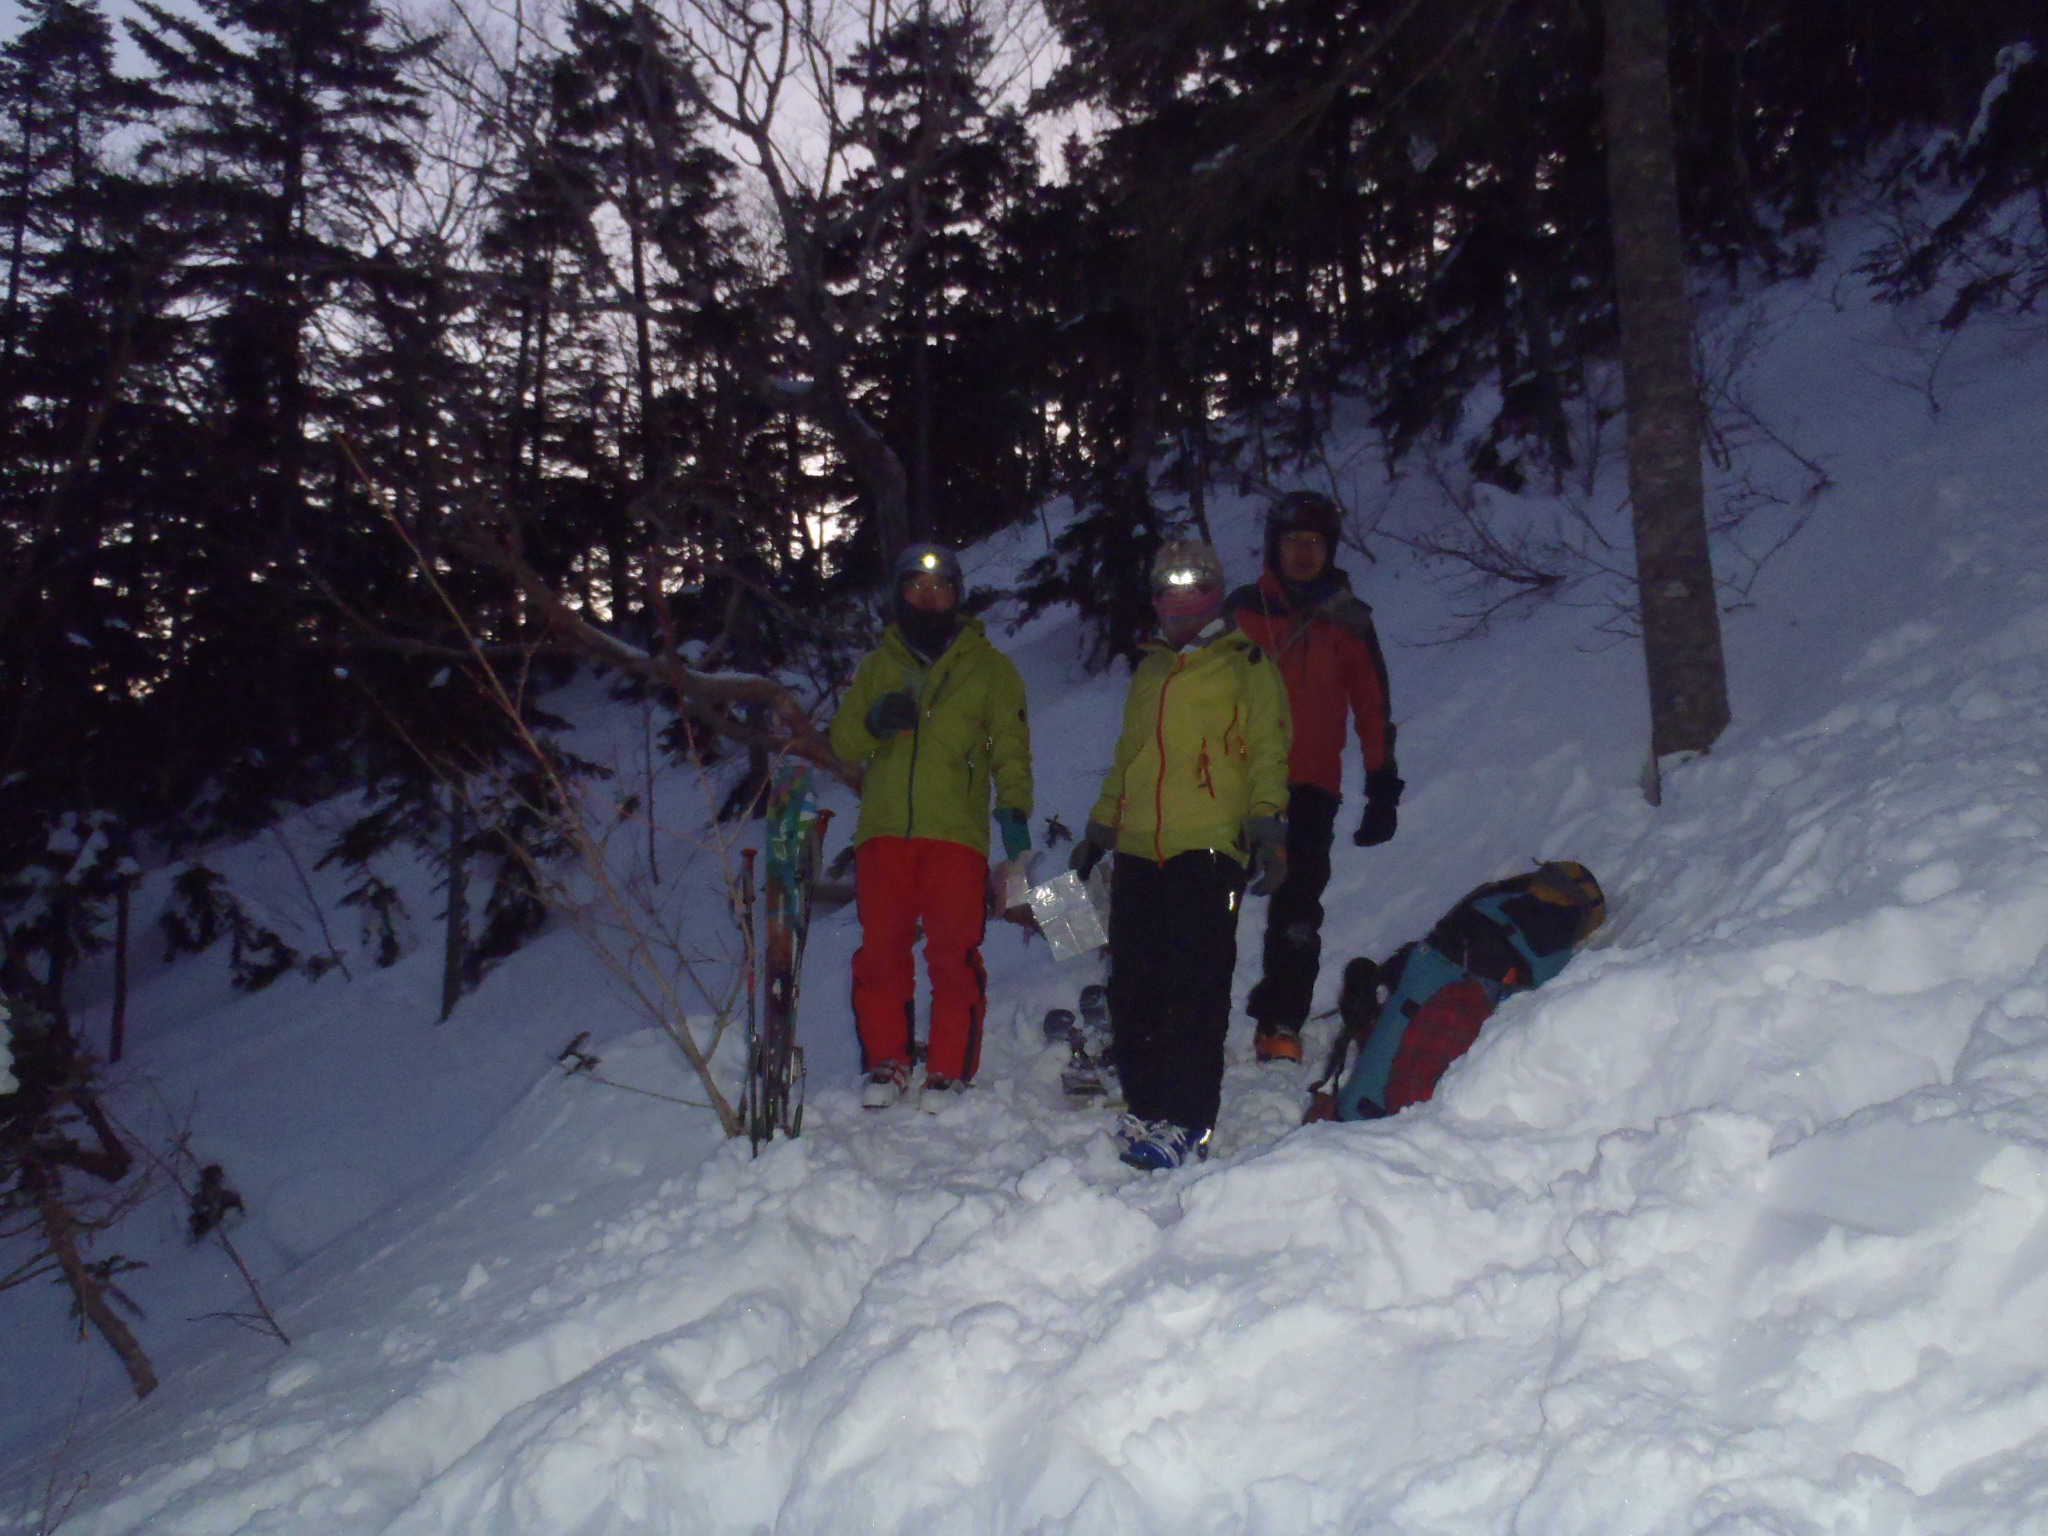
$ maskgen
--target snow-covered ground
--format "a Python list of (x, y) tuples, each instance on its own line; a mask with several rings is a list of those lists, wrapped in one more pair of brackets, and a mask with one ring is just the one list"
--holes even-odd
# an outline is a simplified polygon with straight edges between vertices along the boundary
[[(1389, 547), (1358, 579), (1387, 636), (1408, 798), (1392, 845), (1338, 851), (1325, 958), (1391, 951), (1471, 884), (1552, 855), (1585, 860), (1607, 883), (1613, 921), (1556, 983), (1505, 1006), (1432, 1103), (1376, 1124), (1298, 1126), (1309, 1069), (1256, 1065), (1237, 1031), (1214, 1160), (1148, 1177), (1115, 1162), (1105, 1113), (1067, 1110), (1037, 1020), (1096, 974), (993, 929), (989, 1045), (976, 1092), (938, 1116), (858, 1110), (846, 989), (852, 913), (820, 922), (803, 998), (811, 1096), (803, 1136), (752, 1157), (699, 1110), (560, 1073), (553, 1056), (586, 1029), (612, 1080), (687, 1099), (698, 1093), (671, 1044), (637, 1020), (573, 931), (554, 932), (506, 964), (438, 1027), (430, 893), (416, 883), (409, 957), (377, 972), (330, 912), (352, 972), (233, 998), (217, 957), (150, 968), (137, 1000), (121, 1103), (129, 1123), (184, 1128), (250, 1199), (237, 1238), (294, 1342), (289, 1349), (214, 1315), (247, 1307), (219, 1250), (182, 1246), (168, 1201), (104, 1244), (154, 1265), (128, 1279), (165, 1386), (136, 1406), (102, 1346), (61, 1341), (62, 1298), (41, 1287), (0, 1297), (0, 1433), (14, 1458), (0, 1529), (76, 1532), (652, 1536), (656, 1533), (1284, 1533), (2025, 1532), (2048, 1521), (2048, 507), (2048, 345), (2039, 333), (1985, 326), (1943, 358), (1933, 413), (1910, 331), (1828, 279), (1776, 291), (1753, 392), (1775, 426), (1831, 472), (1835, 489), (1727, 627), (1736, 722), (1712, 755), (1671, 773), (1658, 811), (1637, 790), (1646, 730), (1637, 655), (1567, 609), (1444, 647), (1445, 599)], [(1084, 675), (1071, 616), (1050, 613), (1006, 639), (1032, 690), (1041, 810), (1079, 826), (1108, 755), (1123, 679)], [(333, 887), (298, 875), (322, 837), (317, 816), (215, 862), (279, 924), (305, 933)], [(676, 844), (666, 876), (721, 945), (720, 850)], [(974, 553), (969, 570), (999, 580), (1043, 546), (1031, 528)], [(1251, 575), (1249, 508), (1219, 527), (1234, 574)], [(629, 766), (642, 721), (589, 708)], [(660, 790), (680, 826), (701, 803), (679, 773)], [(1259, 902), (1242, 932), (1239, 995), (1255, 979)]]

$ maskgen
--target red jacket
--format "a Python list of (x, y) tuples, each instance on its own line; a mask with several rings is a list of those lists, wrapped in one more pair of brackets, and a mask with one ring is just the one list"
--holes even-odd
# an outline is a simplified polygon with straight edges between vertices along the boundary
[(1298, 610), (1290, 603), (1277, 576), (1269, 569), (1256, 584), (1238, 589), (1228, 600), (1242, 631), (1277, 661), (1287, 688), (1294, 726), (1289, 781), (1317, 786), (1334, 795), (1341, 794), (1341, 761), (1347, 711), (1353, 719), (1368, 773), (1391, 765), (1393, 744), (1386, 666), (1368, 606), (1353, 595), (1340, 572), (1328, 594)]

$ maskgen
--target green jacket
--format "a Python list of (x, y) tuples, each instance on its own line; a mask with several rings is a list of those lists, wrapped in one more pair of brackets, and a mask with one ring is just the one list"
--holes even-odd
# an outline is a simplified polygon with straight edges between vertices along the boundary
[[(935, 838), (964, 845), (986, 854), (990, 843), (990, 779), (996, 783), (995, 804), (1031, 815), (1033, 788), (1025, 686), (1013, 663), (991, 644), (979, 619), (964, 619), (958, 637), (936, 662), (927, 664), (908, 646), (895, 624), (887, 627), (882, 645), (863, 660), (830, 728), (833, 748), (846, 763), (866, 768), (855, 844), (876, 836)], [(878, 698), (903, 689), (920, 700), (922, 717), (917, 728), (879, 740), (867, 727), (867, 715)]]
[(1132, 679), (1116, 754), (1090, 819), (1118, 828), (1117, 850), (1162, 861), (1193, 849), (1213, 849), (1246, 860), (1240, 837), (1244, 822), (1256, 815), (1283, 816), (1287, 808), (1291, 721), (1285, 686), (1278, 669), (1250, 639), (1235, 628), (1179, 652), (1159, 640), (1150, 643)]

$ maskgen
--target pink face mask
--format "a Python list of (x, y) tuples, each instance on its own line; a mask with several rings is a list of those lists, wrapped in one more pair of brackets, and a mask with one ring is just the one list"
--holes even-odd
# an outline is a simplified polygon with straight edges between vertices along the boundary
[(1223, 594), (1221, 587), (1188, 585), (1163, 587), (1154, 597), (1154, 608), (1166, 637), (1178, 644), (1198, 633), (1222, 608)]

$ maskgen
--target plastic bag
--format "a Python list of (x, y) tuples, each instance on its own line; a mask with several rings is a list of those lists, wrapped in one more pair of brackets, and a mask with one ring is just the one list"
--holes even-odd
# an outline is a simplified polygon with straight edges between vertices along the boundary
[(1056, 961), (1062, 962), (1092, 953), (1107, 942), (1107, 880), (1100, 868), (1085, 886), (1071, 869), (1029, 890), (1029, 900), (1039, 932), (1046, 938)]

